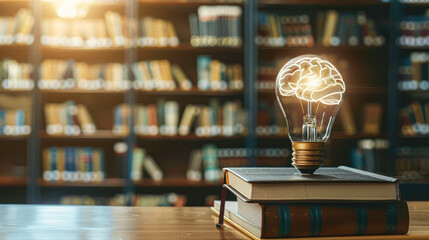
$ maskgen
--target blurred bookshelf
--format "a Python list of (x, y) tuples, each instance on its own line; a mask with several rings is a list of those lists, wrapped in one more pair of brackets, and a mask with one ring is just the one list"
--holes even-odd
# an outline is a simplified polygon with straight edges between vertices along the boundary
[[(326, 57), (336, 65), (346, 81), (347, 91), (343, 108), (340, 112), (328, 143), (326, 166), (346, 165), (399, 177), (403, 180), (404, 197), (415, 200), (416, 189), (428, 181), (426, 159), (416, 161), (415, 151), (408, 158), (397, 154), (403, 147), (426, 144), (429, 137), (422, 122), (413, 130), (415, 116), (412, 103), (418, 100), (423, 110), (428, 99), (426, 79), (428, 46), (401, 34), (401, 21), (425, 21), (425, 3), (373, 0), (343, 1), (249, 0), (184, 0), (180, 1), (136, 0), (95, 0), (84, 18), (65, 21), (56, 15), (54, 1), (38, 0), (34, 1), (21, 0), (17, 1), (0, 1), (0, 17), (6, 22), (18, 18), (26, 19), (17, 32), (0, 36), (0, 58), (4, 72), (11, 76), (2, 76), (0, 90), (0, 111), (13, 111), (20, 124), (9, 126), (7, 134), (0, 133), (0, 168), (0, 194), (13, 190), (4, 203), (123, 204), (127, 205), (146, 204), (152, 200), (163, 205), (168, 194), (177, 193), (178, 202), (168, 204), (204, 205), (220, 195), (222, 177), (206, 169), (233, 166), (290, 166), (290, 143), (283, 118), (275, 101), (274, 82), (280, 67), (295, 55), (316, 54)], [(223, 23), (205, 21), (206, 13), (212, 13), (221, 21), (229, 21), (228, 27), (219, 31), (209, 31), (208, 26)], [(337, 24), (332, 33), (324, 30), (330, 24)], [(82, 32), (71, 31), (74, 26), (82, 26)], [(371, 33), (359, 34), (363, 25)], [(425, 61), (413, 61), (415, 54)], [(414, 69), (420, 66), (422, 74), (416, 74)], [(402, 118), (409, 126), (402, 130)], [(22, 69), (17, 77), (13, 69)], [(376, 159), (367, 159), (367, 155), (375, 155)], [(412, 165), (412, 169), (403, 168)]]

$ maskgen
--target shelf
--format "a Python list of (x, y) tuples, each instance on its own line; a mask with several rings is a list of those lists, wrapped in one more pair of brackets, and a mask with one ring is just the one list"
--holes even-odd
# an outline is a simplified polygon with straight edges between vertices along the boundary
[(76, 89), (60, 89), (56, 90), (50, 89), (41, 89), (40, 91), (45, 94), (122, 94), (126, 93), (126, 90), (104, 90), (102, 89), (98, 90), (94, 90)]
[(204, 52), (220, 52), (218, 51), (225, 52), (241, 52), (243, 51), (243, 47), (221, 47), (217, 46), (213, 47), (194, 47), (188, 43), (181, 43), (180, 45), (173, 47), (174, 46), (158, 47), (138, 47), (138, 49), (140, 53), (144, 53), (146, 51), (150, 52), (157, 51), (185, 51)]
[(139, 181), (134, 182), (134, 185), (138, 187), (206, 187), (211, 186), (218, 187), (222, 186), (222, 182), (214, 182), (214, 183), (202, 181), (191, 181), (187, 179), (179, 178), (168, 178), (158, 181), (153, 180), (149, 179), (146, 179)]
[(243, 95), (243, 90), (235, 90), (215, 91), (208, 91), (200, 90), (197, 88), (193, 88), (189, 90), (185, 90), (177, 89), (169, 91), (165, 90), (164, 91), (150, 90), (151, 91), (145, 90), (137, 90), (137, 92), (146, 95), (191, 95), (212, 96), (228, 96)]
[(122, 140), (127, 136), (123, 135), (119, 135), (115, 134), (110, 130), (97, 130), (95, 134), (91, 135), (79, 135), (75, 136), (59, 135), (50, 135), (45, 132), (47, 131), (42, 131), (40, 135), (41, 139), (46, 139), (65, 140), (69, 139), (90, 140), (98, 140), (96, 139), (105, 140)]
[(18, 94), (31, 93), (32, 90), (20, 90), (22, 89), (17, 90), (9, 89), (11, 90), (7, 89), (0, 89), (0, 93), (7, 93)]
[(387, 5), (391, 2), (389, 1), (375, 0), (355, 0), (351, 1), (337, 0), (326, 0), (320, 1), (322, 0), (260, 0), (259, 5), (260, 7), (269, 6), (276, 5), (274, 6), (283, 5)]
[[(117, 2), (111, 1), (96, 0), (91, 2), (91, 6), (102, 7), (122, 7), (126, 4), (125, 3), (126, 0), (115, 1)], [(42, 0), (42, 3), (45, 4), (51, 4), (51, 3), (56, 0)], [(28, 0), (20, 0), (23, 1), (27, 1), (28, 3)]]
[[(399, 46), (399, 48), (406, 50), (428, 50), (429, 48), (429, 46)], [(429, 7), (429, 4), (428, 5)]]
[(160, 135), (154, 136), (140, 135), (136, 134), (138, 139), (153, 140), (172, 140), (177, 141), (175, 140), (180, 140), (187, 141), (185, 140), (194, 141), (211, 141), (232, 140), (244, 140), (245, 136), (241, 135), (229, 136), (219, 136), (201, 137), (194, 135), (196, 134), (191, 134), (184, 136), (177, 135), (173, 136), (168, 136)]
[(409, 140), (418, 139), (422, 140), (422, 139), (424, 140), (425, 139), (429, 140), (429, 135), (423, 135), (419, 134), (421, 135), (402, 135), (401, 134), (400, 139), (404, 140), (408, 139)]
[(121, 53), (121, 52), (125, 53), (125, 51), (130, 48), (124, 47), (73, 47), (53, 46), (47, 46), (45, 45), (41, 47), (42, 51), (49, 52), (55, 52), (53, 53), (62, 52), (60, 53), (69, 52), (82, 52), (101, 53)]
[(4, 176), (0, 176), (0, 186), (3, 187), (23, 186), (25, 186), (27, 185), (27, 178), (23, 177), (18, 177)]
[(244, 2), (224, 2), (209, 0), (179, 0), (175, 1), (169, 0), (138, 0), (139, 4), (146, 7), (198, 7), (202, 5), (234, 5), (243, 6)]
[(100, 182), (64, 182), (44, 181), (43, 179), (39, 179), (39, 185), (42, 187), (122, 187), (125, 185), (125, 181), (123, 179), (115, 178), (109, 178), (111, 179), (106, 179)]
[(0, 140), (26, 140), (28, 139), (30, 135), (0, 135)]
[(324, 46), (320, 46), (304, 47), (306, 46), (292, 47), (286, 46), (282, 47), (278, 47), (258, 46), (259, 51), (260, 50), (267, 51), (375, 51), (373, 50), (382, 51), (387, 51), (388, 49), (388, 45), (384, 45), (382, 46), (330, 46), (328, 47)]

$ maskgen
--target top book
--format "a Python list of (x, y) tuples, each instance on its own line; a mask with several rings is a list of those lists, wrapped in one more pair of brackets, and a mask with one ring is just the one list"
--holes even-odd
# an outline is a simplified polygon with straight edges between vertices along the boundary
[(298, 201), (336, 201), (340, 200), (353, 201), (386, 201), (399, 200), (400, 198), (397, 179), (347, 167), (341, 166), (337, 168), (320, 168), (312, 175), (302, 175), (294, 168), (225, 168), (226, 183), (233, 192), (244, 201), (255, 202)]

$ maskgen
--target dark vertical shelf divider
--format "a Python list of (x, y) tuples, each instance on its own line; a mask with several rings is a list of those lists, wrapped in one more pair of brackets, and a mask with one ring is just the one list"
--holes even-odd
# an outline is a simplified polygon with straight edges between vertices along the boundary
[(257, 14), (258, 8), (258, 0), (247, 0), (244, 4), (244, 66), (245, 92), (244, 98), (246, 108), (248, 112), (248, 134), (245, 140), (246, 142), (246, 147), (252, 150), (249, 161), (249, 166), (256, 166), (256, 152), (257, 144), (256, 127), (257, 99), (257, 91), (256, 87), (257, 75), (257, 62), (258, 56), (257, 52), (258, 50), (255, 41), (257, 32), (258, 22)]

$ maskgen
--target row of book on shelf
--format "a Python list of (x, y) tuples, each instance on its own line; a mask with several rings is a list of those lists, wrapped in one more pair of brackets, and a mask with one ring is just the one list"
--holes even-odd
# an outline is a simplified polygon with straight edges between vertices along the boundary
[(422, 90), (424, 91), (429, 90), (429, 58), (427, 52), (413, 52), (402, 59), (401, 65), (399, 69), (399, 74), (398, 89), (401, 91), (409, 91)]
[(34, 23), (34, 18), (31, 13), (28, 9), (22, 8), (12, 17), (0, 17), (0, 45), (4, 45), (19, 44), (29, 45), (33, 43), (34, 37), (32, 34), (32, 30)]
[[(200, 181), (203, 179), (208, 182), (219, 182), (222, 178), (222, 169), (226, 167), (245, 167), (250, 165), (249, 160), (251, 158), (252, 150), (247, 148), (220, 148), (213, 144), (208, 144), (199, 149), (194, 149), (190, 154), (186, 176), (188, 180), (195, 181)], [(291, 152), (285, 148), (259, 148), (254, 153), (256, 157), (258, 166), (287, 166), (289, 162), (288, 159)]]
[(4, 109), (0, 109), (0, 135), (7, 135), (11, 136), (22, 135), (29, 135), (31, 131), (31, 127), (28, 125), (29, 121), (28, 116), (26, 116), (25, 111), (21, 109), (10, 109), (6, 110)]
[(399, 24), (399, 33), (400, 37), (399, 37), (398, 41), (401, 46), (416, 47), (429, 46), (429, 19), (426, 13), (423, 15), (408, 15), (404, 16), (402, 21)]
[[(246, 133), (246, 114), (239, 101), (226, 101), (222, 105), (218, 99), (214, 98), (210, 100), (208, 105), (189, 104), (185, 106), (181, 117), (180, 118), (179, 103), (176, 101), (167, 101), (163, 99), (159, 99), (156, 104), (149, 104), (145, 105), (139, 104), (134, 107), (135, 122), (134, 129), (138, 135), (147, 136), (156, 136), (160, 135), (169, 136), (174, 136), (178, 135), (183, 136), (189, 135), (193, 131), (195, 135), (201, 137), (218, 136), (220, 135), (225, 136), (242, 135)], [(124, 104), (117, 106), (114, 110), (114, 123), (113, 132), (120, 134), (127, 134), (129, 130), (128, 119), (130, 110), (128, 105)]]
[[(349, 101), (345, 100), (343, 104), (343, 107), (339, 113), (339, 120), (343, 127), (344, 133), (347, 135), (354, 135), (358, 133), (358, 130), (366, 134), (377, 135), (381, 133), (381, 125), (383, 117), (383, 106), (378, 103), (368, 103), (363, 106), (362, 123), (362, 127), (359, 129), (356, 122), (357, 113), (353, 112), (353, 109)], [(256, 131), (257, 135), (262, 136), (287, 136), (288, 132), (286, 122), (282, 113), (276, 102), (270, 104), (266, 101), (262, 100), (258, 102), (257, 126)], [(297, 119), (299, 117), (294, 113), (292, 112), (287, 116), (293, 119)], [(298, 131), (300, 129), (290, 129), (291, 132)]]
[(364, 170), (369, 172), (373, 172), (381, 174), (390, 174), (391, 169), (388, 169), (389, 163), (387, 162), (388, 156), (389, 141), (386, 139), (362, 139), (357, 142), (355, 147), (351, 148), (350, 153), (350, 166), (354, 168)]
[[(125, 64), (118, 63), (92, 64), (85, 62), (78, 62), (71, 59), (65, 60), (45, 59), (42, 63), (40, 68), (41, 72), (40, 80), (37, 85), (41, 89), (76, 89), (97, 90), (101, 89), (110, 90), (128, 90), (132, 85), (135, 89), (152, 90), (159, 90), (170, 91), (178, 88), (185, 91), (192, 89), (193, 83), (179, 65), (175, 64), (171, 64), (169, 60), (150, 60), (133, 63), (130, 70)], [(202, 55), (197, 58), (197, 86), (199, 90), (209, 91), (238, 90), (242, 90), (244, 86), (242, 68), (241, 64), (226, 64), (207, 55)], [(15, 60), (5, 59), (1, 64), (2, 87), (5, 89), (32, 89), (34, 84), (31, 78), (31, 65), (27, 63), (19, 63)], [(131, 72), (135, 81), (130, 82)]]
[(238, 47), (242, 45), (242, 9), (237, 6), (199, 6), (197, 14), (190, 14), (189, 17), (190, 32), (191, 36), (190, 41), (192, 46), (197, 47), (213, 47), (217, 46), (226, 47)]
[(413, 102), (404, 108), (400, 109), (399, 114), (400, 119), (401, 123), (401, 133), (406, 136), (425, 135), (429, 134), (429, 102), (425, 102), (425, 103), (417, 101), (413, 101)]
[[(225, 201), (227, 191), (222, 191), (222, 201), (215, 201), (212, 210), (220, 216), (218, 227), (222, 226), (224, 219), (254, 239), (301, 237), (368, 235), (381, 234), (404, 234), (408, 232), (409, 224), (409, 216), (407, 203), (401, 199), (397, 179), (373, 173), (342, 166), (335, 168), (326, 167), (318, 169), (315, 176), (297, 174), (297, 170), (293, 168), (225, 168), (225, 187), (236, 196), (237, 201)], [(339, 222), (341, 222), (341, 228), (337, 228)]]
[(131, 196), (126, 196), (122, 194), (118, 194), (113, 197), (92, 196), (86, 195), (70, 195), (62, 196), (59, 201), (60, 205), (98, 205), (121, 206), (126, 206), (129, 199), (132, 206), (168, 206), (181, 207), (186, 205), (186, 196), (173, 193), (167, 193), (165, 194), (152, 195), (146, 194), (135, 194)]
[(398, 149), (398, 155), (396, 161), (396, 171), (400, 179), (407, 181), (416, 180), (426, 180), (429, 176), (429, 151), (424, 147), (417, 147), (405, 146)]
[[(290, 46), (288, 47), (299, 46), (303, 46), (310, 47), (316, 44), (320, 46), (339, 46), (343, 45), (354, 46), (358, 45), (373, 46), (380, 46), (385, 44), (385, 39), (380, 30), (380, 26), (376, 26), (375, 21), (362, 11), (357, 12), (339, 12), (335, 10), (330, 10), (326, 11), (318, 11), (314, 19), (308, 14), (291, 14), (271, 12), (259, 11), (258, 31), (257, 44), (262, 46), (277, 47)], [(316, 27), (317, 31), (314, 35), (311, 27)]]

